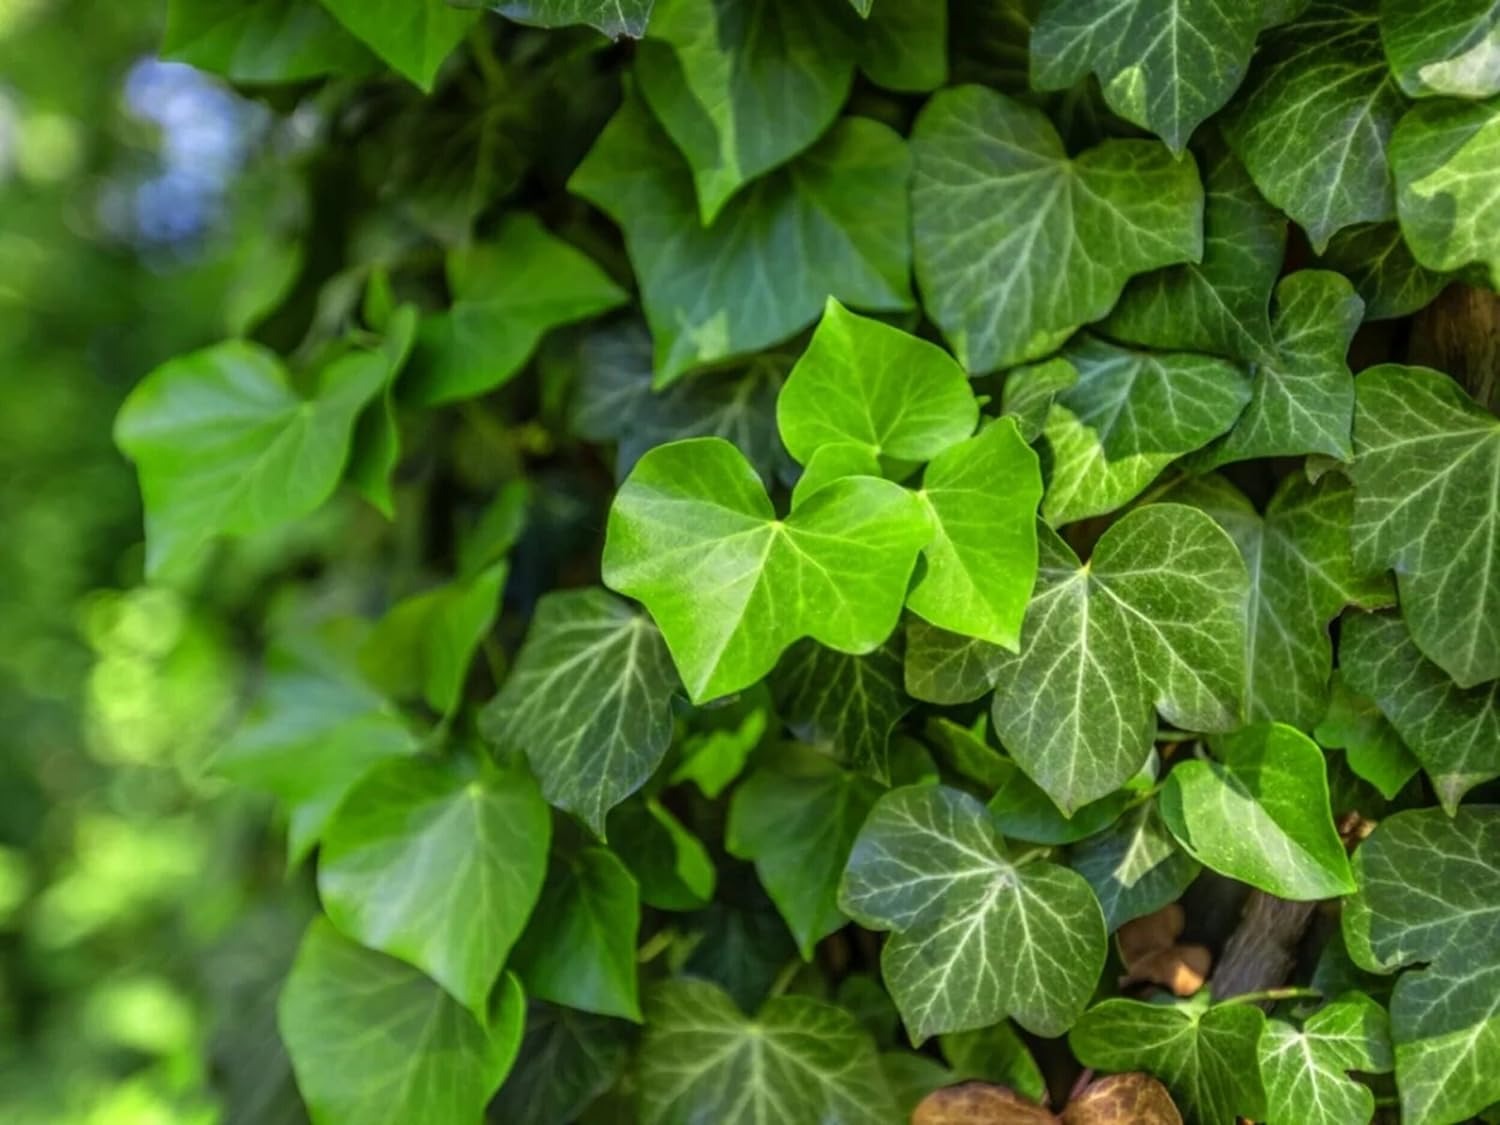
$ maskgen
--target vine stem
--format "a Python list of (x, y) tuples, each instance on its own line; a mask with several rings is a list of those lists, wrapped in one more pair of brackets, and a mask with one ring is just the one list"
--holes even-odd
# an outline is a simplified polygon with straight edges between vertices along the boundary
[(1254, 1004), (1293, 999), (1321, 999), (1323, 994), (1319, 988), (1288, 986), (1267, 989), (1239, 994), (1219, 1002), (1219, 1006), (1238, 1004)]

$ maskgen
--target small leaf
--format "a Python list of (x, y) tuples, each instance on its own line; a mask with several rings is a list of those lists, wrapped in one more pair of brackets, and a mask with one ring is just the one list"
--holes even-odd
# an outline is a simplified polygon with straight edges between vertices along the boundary
[(544, 875), (550, 827), (546, 806), (530, 777), (521, 772), (488, 772), (472, 779), (445, 765), (425, 758), (393, 762), (372, 774), (351, 792), (328, 830), (319, 861), (318, 890), (330, 918), (341, 931), (366, 945), (421, 968), (481, 1018), (492, 986), (535, 903)]
[(1069, 854), (1070, 865), (1087, 879), (1100, 903), (1109, 932), (1114, 932), (1127, 922), (1151, 914), (1180, 898), (1200, 871), (1199, 863), (1179, 847), (1161, 818), (1156, 801), (1147, 800), (1126, 811), (1112, 826), (1072, 847)]
[(1319, 748), (1303, 734), (1282, 724), (1257, 724), (1211, 742), (1215, 759), (1182, 761), (1168, 775), (1159, 803), (1164, 821), (1184, 848), (1205, 866), (1282, 898), (1307, 901), (1352, 893), (1354, 886), (1343, 844), (1331, 819), (1325, 761)]
[(902, 665), (899, 639), (895, 637), (866, 655), (850, 655), (832, 650), (807, 639), (796, 644), (785, 655), (772, 673), (771, 682), (778, 712), (788, 727), (804, 742), (827, 750), (839, 761), (886, 784), (890, 783), (889, 747), (892, 731), (912, 705), (902, 689)]
[(485, 1105), (508, 1073), (521, 1041), (525, 1002), (519, 983), (507, 974), (495, 1005), (482, 1024), (418, 971), (345, 939), (326, 920), (318, 920), (308, 930), (279, 1000), (279, 1027), (314, 1125), (436, 1125), (479, 1120)]
[(942, 91), (931, 99), (915, 123), (912, 143), (917, 165), (912, 193), (916, 270), (926, 309), (971, 374), (978, 375), (1046, 355), (1081, 326), (1107, 315), (1130, 276), (1202, 256), (1202, 192), (1192, 163), (1174, 161), (1166, 148), (1153, 142), (1112, 140), (1070, 159), (1050, 121), (1038, 111), (992, 90), (971, 86)]
[(295, 82), (327, 74), (364, 75), (378, 68), (378, 62), (359, 41), (347, 33), (317, 0), (259, 0), (254, 4), (238, 0), (169, 0), (161, 52), (163, 59), (185, 63), (222, 76), (234, 82), (251, 83)]
[(386, 377), (381, 395), (365, 409), (357, 423), (346, 476), (350, 484), (390, 521), (394, 519), (393, 477), (400, 459), (400, 433), (394, 397), (394, 385), (410, 355), (415, 339), (418, 315), (415, 306), (404, 305), (392, 312), (387, 322), (377, 361), (386, 364)]
[(1308, 1017), (1300, 1030), (1282, 1019), (1268, 1020), (1257, 1045), (1267, 1104), (1267, 1121), (1274, 1125), (1368, 1125), (1375, 1113), (1375, 1097), (1367, 1086), (1348, 1076), (1348, 1072), (1387, 1073), (1393, 1066), (1388, 1017), (1379, 1004), (1357, 991), (1335, 1000)]
[(1034, 1102), (1042, 1102), (1047, 1096), (1046, 1082), (1026, 1043), (1008, 1020), (985, 1028), (942, 1035), (939, 1040), (942, 1053), (958, 1077), (983, 1080), (1006, 1086)]
[[(744, 688), (769, 672), (784, 649), (805, 635), (839, 651), (856, 655), (874, 651), (893, 631), (917, 553), (931, 533), (918, 501), (897, 485), (870, 477), (842, 478), (817, 492), (784, 520), (777, 520), (761, 483), (737, 449), (719, 439), (702, 438), (661, 446), (644, 456), (617, 494), (610, 516), (604, 554), (604, 580), (612, 588), (643, 601), (660, 627), (692, 700), (700, 702)], [(802, 592), (794, 603), (783, 600), (789, 589)]]
[(575, 1120), (582, 1111), (614, 1085), (624, 1070), (629, 1056), (631, 1029), (628, 1023), (562, 1007), (534, 1004), (527, 1009), (525, 1033), (516, 1061), (493, 1103), (495, 1116), (509, 1125), (554, 1125), (558, 1122)]
[(611, 850), (623, 860), (638, 883), (642, 902), (661, 910), (686, 911), (702, 909), (712, 900), (717, 874), (711, 857), (702, 842), (656, 800), (648, 799), (620, 804), (609, 815), (609, 835)]
[(500, 0), (494, 6), (495, 10), (507, 18), (523, 23), (547, 27), (556, 27), (586, 24), (613, 38), (629, 37), (640, 38), (645, 32), (655, 0)]
[(1449, 283), (1450, 277), (1440, 272), (1428, 269), (1417, 261), (1398, 224), (1388, 222), (1355, 225), (1342, 230), (1334, 235), (1320, 260), (1320, 264), (1341, 273), (1351, 281), (1365, 306), (1363, 319), (1370, 321), (1403, 317), (1420, 310), (1436, 298)]
[(1405, 94), (1417, 98), (1439, 96), (1478, 99), (1500, 92), (1500, 11), (1490, 4), (1469, 2), (1435, 5), (1417, 0), (1384, 0), (1380, 7), (1381, 37), (1392, 69)]
[[(1372, 785), (1388, 800), (1395, 797), (1421, 766), (1373, 700), (1356, 692), (1347, 685), (1341, 672), (1335, 671), (1331, 680), (1328, 708), (1313, 733), (1318, 743), (1326, 748), (1343, 749), (1350, 769), (1358, 776)], [(1354, 645), (1345, 650), (1345, 660), (1355, 656)]]
[(443, 0), (319, 0), (347, 29), (373, 49), (384, 61), (425, 91), (431, 91), (438, 69), (479, 17), (477, 13), (452, 8)]
[[(1015, 866), (1006, 856), (982, 804), (965, 793), (937, 786), (916, 786), (890, 791), (875, 806), (855, 842), (840, 892), (840, 907), (864, 927), (894, 932), (884, 945), (881, 960), (884, 979), (916, 1043), (934, 1034), (988, 1026), (1008, 1016), (1038, 1035), (1060, 1035), (1084, 1008), (1103, 968), (1105, 937), (1102, 915), (1085, 881), (1075, 873), (1044, 861)], [(1004, 959), (992, 956), (996, 948), (1008, 951)]]

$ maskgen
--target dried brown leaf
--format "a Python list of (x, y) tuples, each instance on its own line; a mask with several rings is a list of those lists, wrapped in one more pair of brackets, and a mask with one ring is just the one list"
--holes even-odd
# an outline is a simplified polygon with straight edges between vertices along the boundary
[(1183, 1125), (1183, 1120), (1167, 1090), (1158, 1080), (1144, 1073), (1127, 1073), (1104, 1077), (1092, 1083), (1066, 1107), (1061, 1117), (1061, 1125)]
[(981, 1082), (966, 1082), (958, 1085), (942, 1088), (929, 1094), (918, 1104), (911, 1118), (912, 1125), (1057, 1125), (1058, 1119), (1054, 1114), (1005, 1087)]

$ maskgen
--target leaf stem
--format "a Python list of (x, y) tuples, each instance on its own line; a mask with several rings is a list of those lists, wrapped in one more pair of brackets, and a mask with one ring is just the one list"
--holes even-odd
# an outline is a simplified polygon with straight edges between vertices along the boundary
[(1240, 1004), (1254, 1004), (1293, 999), (1321, 999), (1323, 995), (1321, 990), (1309, 987), (1287, 986), (1266, 989), (1240, 994), (1218, 1002), (1216, 1006), (1222, 1006)]

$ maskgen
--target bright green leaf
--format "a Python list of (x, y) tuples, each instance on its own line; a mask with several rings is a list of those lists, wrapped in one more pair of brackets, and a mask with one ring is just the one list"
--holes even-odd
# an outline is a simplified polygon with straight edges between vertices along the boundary
[(797, 479), (792, 491), (791, 506), (794, 511), (808, 497), (826, 485), (842, 478), (864, 476), (880, 477), (884, 475), (879, 458), (869, 447), (848, 442), (819, 445), (808, 459), (806, 466)]
[(1261, 1078), (1265, 1088), (1268, 1125), (1369, 1125), (1375, 1114), (1374, 1093), (1365, 1085), (1349, 1076), (1348, 1072), (1384, 1073), (1393, 1068), (1387, 1013), (1374, 1000), (1356, 991), (1333, 1001), (1306, 1019), (1300, 1029), (1281, 1019), (1267, 1020), (1258, 1043)]
[(889, 748), (892, 730), (912, 705), (902, 689), (902, 660), (899, 638), (893, 638), (865, 655), (849, 655), (804, 639), (788, 651), (772, 673), (771, 683), (780, 717), (800, 740), (831, 753), (836, 759), (887, 784), (890, 780)]
[(254, 83), (294, 82), (327, 74), (351, 75), (366, 74), (377, 68), (376, 60), (360, 42), (348, 34), (316, 0), (169, 0), (161, 52), (164, 59), (186, 63), (237, 82)]
[(1046, 1081), (1025, 1042), (1010, 1022), (1001, 1022), (985, 1028), (939, 1036), (940, 1047), (953, 1072), (949, 1082), (960, 1079), (974, 1079), (1005, 1086), (1024, 1097), (1041, 1103), (1048, 1095)]
[(370, 362), (383, 364), (386, 374), (381, 395), (365, 409), (357, 424), (346, 474), (350, 484), (389, 520), (395, 519), (393, 477), (400, 459), (400, 433), (394, 398), (394, 385), (410, 355), (415, 339), (418, 313), (413, 305), (402, 305), (390, 314), (379, 351), (370, 353)]
[(453, 8), (443, 0), (319, 0), (350, 31), (370, 47), (386, 62), (425, 91), (430, 90), (441, 65), (478, 19), (477, 13)]
[(1070, 852), (1070, 865), (1087, 879), (1100, 903), (1110, 933), (1132, 919), (1146, 916), (1179, 899), (1200, 870), (1200, 864), (1178, 846), (1160, 817), (1156, 802), (1149, 800), (1137, 804), (1106, 830), (1074, 846)]
[(1392, 70), (1405, 93), (1413, 97), (1445, 96), (1477, 99), (1500, 93), (1500, 9), (1489, 0), (1447, 0), (1438, 4), (1427, 0), (1383, 0), (1380, 9), (1380, 30)]

